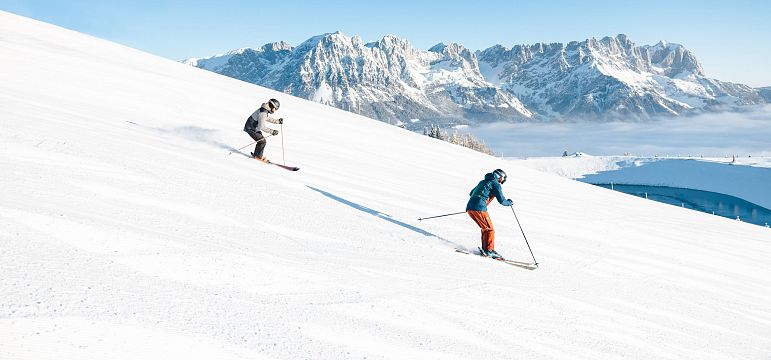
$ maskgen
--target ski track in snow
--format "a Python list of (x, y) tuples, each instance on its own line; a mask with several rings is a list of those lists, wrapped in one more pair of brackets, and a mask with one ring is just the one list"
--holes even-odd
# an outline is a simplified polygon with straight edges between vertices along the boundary
[[(530, 169), (345, 112), (271, 91), (70, 31), (0, 12), (0, 198), (0, 359), (150, 359), (363, 359), (630, 359), (764, 359), (771, 353), (771, 266), (771, 234), (768, 229), (631, 197)], [(512, 200), (541, 268), (530, 271), (454, 252), (454, 247), (478, 247), (479, 230), (466, 215), (421, 221), (416, 218), (463, 210), (469, 190), (489, 171), (504, 167), (510, 176), (503, 190)], [(240, 129), (246, 116), (268, 97), (281, 98), (287, 164), (303, 167), (295, 174), (228, 152), (250, 141)], [(496, 228), (496, 249), (513, 260), (530, 261), (530, 255), (510, 210), (492, 203), (490, 213)], [(266, 155), (274, 161), (282, 161), (281, 138), (269, 138)]]

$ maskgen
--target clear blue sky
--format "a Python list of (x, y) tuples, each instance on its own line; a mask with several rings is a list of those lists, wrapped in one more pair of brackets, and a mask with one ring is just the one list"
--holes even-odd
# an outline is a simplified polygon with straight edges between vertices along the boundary
[(475, 51), (496, 44), (508, 46), (541, 42), (562, 42), (625, 33), (637, 44), (653, 44), (661, 40), (683, 44), (696, 54), (709, 77), (756, 86), (771, 86), (771, 1), (760, 0), (688, 1), (635, 0), (519, 1), (514, 0), (442, 1), (367, 0), (353, 1), (334, 0), (316, 1), (281, 0), (269, 1), (224, 0), (216, 1), (183, 0), (131, 1), (97, 0), (0, 0), (0, 9), (93, 35), (175, 60), (211, 55), (242, 47), (257, 47), (269, 42), (283, 40), (296, 45), (312, 36), (339, 30), (348, 36), (359, 35), (366, 41), (378, 39), (388, 33), (410, 40), (418, 48), (426, 49), (439, 42), (458, 42)]

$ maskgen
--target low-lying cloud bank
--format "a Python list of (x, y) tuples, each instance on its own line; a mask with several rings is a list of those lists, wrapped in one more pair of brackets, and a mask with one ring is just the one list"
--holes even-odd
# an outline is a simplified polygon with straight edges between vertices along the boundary
[(598, 122), (579, 121), (563, 123), (520, 123), (516, 124), (496, 123), (465, 129), (485, 141), (490, 148), (506, 157), (559, 156), (565, 151), (569, 153), (582, 152), (594, 155), (621, 155), (627, 153), (642, 156), (706, 156), (715, 157), (736, 155), (745, 156), (771, 156), (771, 104), (743, 112), (713, 113), (687, 117), (668, 118), (644, 122)]

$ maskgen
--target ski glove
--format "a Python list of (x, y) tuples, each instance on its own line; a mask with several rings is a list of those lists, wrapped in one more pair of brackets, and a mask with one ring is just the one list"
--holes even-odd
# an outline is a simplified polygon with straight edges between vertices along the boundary
[(279, 118), (278, 121), (279, 124), (283, 124), (283, 118)]
[(511, 199), (507, 199), (502, 205), (507, 206), (511, 206), (513, 205), (513, 201)]
[(280, 132), (277, 130), (273, 130), (272, 132), (272, 136), (273, 134), (274, 136), (278, 134)]

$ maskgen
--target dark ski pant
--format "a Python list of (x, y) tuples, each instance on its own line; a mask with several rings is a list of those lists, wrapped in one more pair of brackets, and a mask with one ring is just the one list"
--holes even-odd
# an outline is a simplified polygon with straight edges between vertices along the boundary
[(494, 250), (495, 231), (494, 230), (492, 221), (487, 211), (468, 210), (467, 213), (472, 219), (481, 229), (481, 236), (482, 248), (486, 251)]
[(266, 140), (260, 131), (251, 132), (247, 131), (250, 137), (257, 142), (253, 154), (254, 156), (262, 158), (263, 154), (266, 144)]

